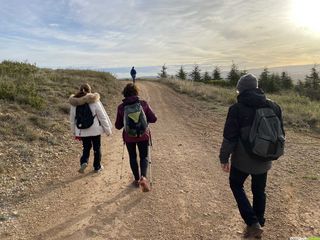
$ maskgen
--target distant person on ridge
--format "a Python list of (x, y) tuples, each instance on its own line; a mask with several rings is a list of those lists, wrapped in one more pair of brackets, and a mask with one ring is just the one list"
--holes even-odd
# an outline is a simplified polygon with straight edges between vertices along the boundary
[(70, 96), (69, 103), (71, 104), (70, 115), (71, 130), (76, 139), (81, 140), (83, 147), (83, 151), (82, 155), (80, 159), (80, 167), (79, 172), (83, 174), (85, 169), (88, 165), (88, 162), (91, 148), (93, 147), (94, 155), (94, 160), (93, 164), (94, 170), (97, 173), (104, 169), (101, 163), (101, 134), (105, 132), (108, 136), (111, 135), (112, 124), (100, 100), (100, 95), (97, 93), (91, 93), (91, 88), (89, 84), (82, 84), (78, 93)]
[[(157, 118), (146, 101), (139, 99), (137, 85), (130, 83), (125, 86), (123, 93), (124, 98), (123, 103), (118, 106), (116, 121), (114, 126), (118, 129), (124, 128), (123, 133), (123, 139), (126, 145), (129, 155), (130, 165), (134, 178), (133, 185), (136, 187), (141, 187), (144, 192), (150, 191), (150, 187), (146, 177), (147, 176), (149, 143), (151, 137), (151, 133), (148, 124), (157, 122)], [(136, 146), (138, 147), (140, 159), (140, 172), (137, 160)]]
[[(219, 156), (222, 170), (226, 172), (230, 172), (229, 179), (230, 186), (238, 206), (240, 214), (247, 226), (242, 236), (248, 238), (253, 237), (260, 238), (262, 234), (265, 221), (264, 217), (266, 204), (266, 197), (265, 190), (267, 179), (267, 173), (273, 163), (269, 160), (262, 160), (261, 155), (256, 155), (250, 152), (248, 145), (246, 145), (253, 133), (252, 127), (258, 118), (256, 116), (263, 111), (271, 113), (274, 122), (277, 127), (275, 131), (279, 132), (279, 138), (280, 144), (274, 147), (282, 152), (277, 152), (278, 156), (283, 154), (284, 140), (284, 133), (281, 108), (274, 102), (266, 98), (264, 92), (258, 88), (258, 82), (255, 76), (251, 74), (246, 74), (239, 79), (236, 87), (238, 93), (237, 102), (230, 107), (228, 113), (224, 128), (223, 139)], [(253, 196), (253, 202), (252, 207), (249, 201), (244, 190), (243, 184), (249, 175), (251, 175), (251, 189)], [(257, 147), (260, 149), (272, 143), (268, 142)], [(228, 160), (231, 154), (231, 166)], [(271, 128), (265, 128), (267, 132)], [(270, 150), (266, 149), (267, 153)], [(275, 152), (272, 149), (272, 154)]]
[(136, 75), (137, 73), (135, 69), (134, 70), (134, 66), (133, 66), (130, 72), (130, 74), (133, 80), (133, 84), (135, 84)]

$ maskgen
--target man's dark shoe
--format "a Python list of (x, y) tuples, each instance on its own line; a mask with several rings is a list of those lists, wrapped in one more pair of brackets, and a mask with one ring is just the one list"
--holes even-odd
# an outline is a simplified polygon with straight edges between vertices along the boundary
[(258, 223), (256, 223), (250, 226), (247, 226), (243, 234), (243, 237), (246, 238), (256, 238), (260, 239), (262, 235), (263, 231), (263, 230), (260, 224)]

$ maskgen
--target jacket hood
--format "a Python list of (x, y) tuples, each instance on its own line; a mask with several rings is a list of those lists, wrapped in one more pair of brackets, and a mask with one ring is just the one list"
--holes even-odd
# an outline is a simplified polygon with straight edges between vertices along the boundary
[(125, 105), (134, 103), (138, 101), (139, 101), (139, 97), (137, 96), (129, 96), (131, 97), (127, 97), (122, 100)]
[(248, 106), (251, 107), (261, 107), (267, 104), (267, 100), (263, 90), (258, 88), (256, 89), (247, 90), (241, 93), (237, 98), (238, 102)]
[(82, 105), (86, 103), (88, 103), (88, 104), (96, 102), (100, 100), (100, 96), (99, 93), (87, 93), (85, 96), (77, 98), (75, 95), (71, 95), (68, 100), (71, 105), (76, 106)]

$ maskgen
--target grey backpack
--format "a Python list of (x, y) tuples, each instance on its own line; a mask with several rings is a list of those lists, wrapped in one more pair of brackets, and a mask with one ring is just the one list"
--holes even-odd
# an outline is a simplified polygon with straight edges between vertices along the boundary
[(143, 135), (145, 133), (148, 126), (147, 119), (142, 107), (140, 101), (137, 102), (129, 105), (124, 106), (124, 129), (127, 134), (131, 137), (139, 137)]
[(250, 130), (249, 136), (246, 144), (249, 148), (250, 152), (259, 159), (263, 161), (269, 161), (277, 159), (284, 154), (285, 138), (280, 119), (274, 112), (273, 108), (267, 107), (256, 109), (254, 120)]

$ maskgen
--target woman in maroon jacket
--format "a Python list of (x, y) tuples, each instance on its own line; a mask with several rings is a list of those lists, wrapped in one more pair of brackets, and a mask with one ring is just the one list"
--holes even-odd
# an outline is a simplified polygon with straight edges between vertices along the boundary
[[(124, 129), (123, 134), (123, 138), (128, 150), (130, 162), (130, 166), (135, 179), (133, 183), (136, 187), (141, 186), (142, 190), (146, 192), (150, 191), (150, 187), (146, 178), (148, 165), (148, 150), (150, 135), (150, 130), (148, 127), (145, 132), (140, 136), (136, 137), (130, 136)], [(122, 93), (125, 98), (123, 99), (123, 103), (118, 106), (117, 115), (115, 126), (119, 130), (124, 127), (124, 114), (125, 106), (131, 105), (140, 102), (141, 106), (146, 117), (147, 123), (155, 123), (157, 120), (157, 118), (149, 106), (147, 102), (139, 99), (138, 94), (138, 88), (133, 83), (127, 84)], [(137, 161), (136, 145), (138, 147), (140, 159), (140, 173)]]

